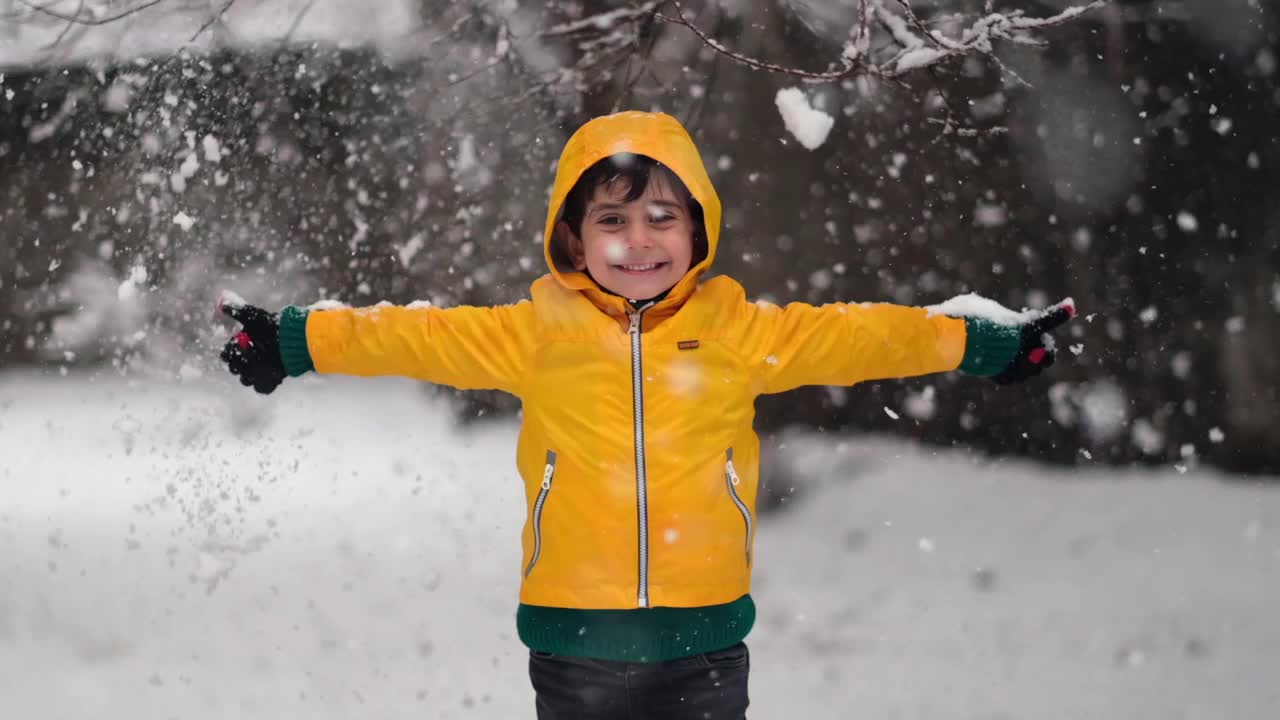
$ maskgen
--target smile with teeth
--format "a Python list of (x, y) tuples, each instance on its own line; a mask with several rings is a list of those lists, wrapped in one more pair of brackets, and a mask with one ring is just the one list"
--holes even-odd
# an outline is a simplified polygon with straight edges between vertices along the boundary
[(652, 262), (654, 263), (636, 264), (622, 264), (614, 266), (624, 271), (636, 273), (641, 272), (648, 272), (658, 269), (666, 264), (665, 262)]

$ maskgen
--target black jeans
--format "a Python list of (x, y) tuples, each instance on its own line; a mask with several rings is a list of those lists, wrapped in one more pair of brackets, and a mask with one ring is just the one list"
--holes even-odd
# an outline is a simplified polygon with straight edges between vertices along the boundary
[(669, 661), (650, 663), (630, 663), (563, 656), (533, 651), (530, 655), (529, 675), (536, 694), (537, 720), (745, 720), (748, 700), (749, 651), (743, 642), (725, 649)]

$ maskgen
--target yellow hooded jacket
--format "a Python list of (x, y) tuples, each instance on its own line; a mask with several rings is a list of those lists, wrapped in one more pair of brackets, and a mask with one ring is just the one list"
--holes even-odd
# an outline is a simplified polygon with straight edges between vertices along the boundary
[[(865, 380), (904, 377), (955, 369), (964, 357), (965, 322), (911, 307), (882, 304), (777, 305), (748, 301), (741, 285), (724, 275), (700, 282), (716, 256), (722, 208), (692, 140), (676, 119), (661, 113), (624, 112), (591, 120), (571, 137), (561, 155), (546, 221), (545, 254), (551, 272), (532, 283), (531, 299), (510, 306), (437, 308), (388, 306), (314, 310), (305, 319), (306, 348), (318, 372), (357, 375), (402, 375), (468, 389), (500, 389), (522, 399), (523, 417), (516, 457), (529, 509), (523, 539), (521, 603), (531, 605), (582, 609), (687, 608), (728, 603), (750, 592), (760, 445), (752, 427), (755, 397), (810, 384), (851, 385)], [(554, 264), (553, 231), (564, 198), (583, 172), (597, 161), (616, 153), (643, 154), (663, 163), (680, 177), (704, 210), (709, 253), (659, 303), (641, 311), (599, 288), (586, 275)]]

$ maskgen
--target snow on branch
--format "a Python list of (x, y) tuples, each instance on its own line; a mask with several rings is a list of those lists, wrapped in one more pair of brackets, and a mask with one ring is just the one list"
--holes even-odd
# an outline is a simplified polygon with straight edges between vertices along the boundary
[(665, 0), (651, 0), (635, 7), (624, 7), (569, 22), (562, 23), (541, 31), (539, 35), (543, 37), (551, 37), (566, 36), (584, 33), (594, 33), (612, 30), (621, 25), (645, 19), (650, 16), (663, 4)]
[[(992, 55), (997, 41), (1038, 45), (1043, 43), (1032, 32), (1068, 23), (1089, 11), (1106, 5), (1109, 0), (1093, 0), (1046, 17), (1028, 17), (1023, 10), (994, 11), (993, 3), (987, 2), (985, 15), (970, 18), (948, 16), (949, 33), (940, 27), (932, 29), (916, 14), (908, 0), (859, 0), (857, 17), (839, 59), (830, 70), (814, 71), (780, 65), (741, 54), (708, 35), (686, 16), (680, 0), (666, 0), (645, 6), (657, 5), (656, 18), (688, 28), (707, 46), (738, 63), (760, 70), (788, 74), (810, 82), (831, 82), (862, 74), (890, 80), (933, 66), (952, 57), (971, 54)], [(675, 14), (664, 14), (660, 9), (671, 5)]]

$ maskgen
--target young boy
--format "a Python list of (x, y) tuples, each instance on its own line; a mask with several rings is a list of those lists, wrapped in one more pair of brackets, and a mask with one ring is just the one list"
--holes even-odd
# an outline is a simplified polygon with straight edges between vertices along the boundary
[(223, 310), (244, 325), (221, 355), (243, 384), (268, 394), (286, 377), (313, 371), (354, 375), (401, 375), (471, 389), (499, 389), (520, 397), (524, 411), (516, 458), (530, 512), (523, 533), (518, 633), (531, 652), (529, 668), (539, 718), (744, 719), (749, 660), (744, 642), (756, 615), (750, 592), (759, 446), (752, 428), (755, 397), (811, 384), (840, 384), (955, 370), (1011, 382), (1035, 375), (1055, 359), (1048, 332), (1075, 314), (1069, 302), (1047, 312), (961, 318), (981, 305), (965, 298), (934, 310), (882, 304), (776, 305), (748, 302), (741, 285), (724, 275), (700, 282), (717, 254), (722, 209), (690, 136), (676, 120), (664, 114), (625, 112), (592, 120), (574, 133), (561, 154), (545, 227), (545, 256), (551, 272), (532, 283), (531, 300), (498, 307), (376, 307), (309, 310), (289, 306), (277, 315), (245, 304), (223, 303)]

